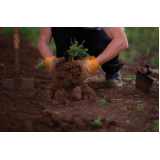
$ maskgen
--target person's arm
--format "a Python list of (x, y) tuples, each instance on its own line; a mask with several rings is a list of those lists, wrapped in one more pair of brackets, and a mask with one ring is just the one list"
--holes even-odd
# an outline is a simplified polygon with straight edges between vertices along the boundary
[(123, 51), (128, 48), (128, 43), (125, 33), (121, 27), (112, 27), (110, 28), (106, 30), (105, 29), (105, 33), (109, 36), (109, 38), (112, 40), (106, 48), (96, 59), (98, 60), (99, 64), (100, 65), (101, 65), (107, 62), (112, 59), (118, 55)]
[(52, 50), (50, 46), (50, 43), (52, 35), (51, 28), (49, 27), (42, 27), (41, 29), (40, 38), (38, 46), (39, 51), (43, 59), (47, 58), (45, 57), (53, 56), (53, 54)]

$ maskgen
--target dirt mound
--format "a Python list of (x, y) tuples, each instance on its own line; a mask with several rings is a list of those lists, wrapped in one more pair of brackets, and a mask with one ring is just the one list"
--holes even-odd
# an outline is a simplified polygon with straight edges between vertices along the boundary
[(57, 70), (56, 83), (54, 87), (54, 84), (52, 88), (56, 88), (56, 93), (54, 89), (52, 89), (53, 93), (52, 92), (52, 97), (54, 97), (54, 100), (62, 104), (68, 104), (72, 101), (79, 101), (83, 99), (87, 100), (92, 101), (95, 99), (95, 95), (96, 95), (94, 91), (91, 87), (89, 87), (87, 83), (79, 84), (78, 79), (80, 77), (81, 71), (80, 65), (79, 65), (81, 61), (79, 60), (77, 60), (77, 61), (61, 63), (58, 65)]
[(61, 104), (68, 104), (72, 101), (79, 101), (83, 99), (90, 101), (94, 101), (95, 99), (96, 94), (95, 94), (94, 90), (90, 87), (89, 87), (87, 83), (84, 83), (80, 86), (76, 86), (73, 90), (69, 91), (71, 90), (66, 90), (63, 88), (59, 89), (55, 92), (56, 91), (52, 90), (54, 95), (51, 97), (54, 97), (54, 100)]

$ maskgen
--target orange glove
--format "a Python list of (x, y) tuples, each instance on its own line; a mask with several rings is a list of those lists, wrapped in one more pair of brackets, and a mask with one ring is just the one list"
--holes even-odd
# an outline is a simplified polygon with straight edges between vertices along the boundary
[(92, 57), (86, 57), (83, 61), (79, 60), (78, 61), (79, 65), (80, 63), (81, 70), (81, 74), (78, 81), (79, 81), (80, 84), (92, 73), (97, 70), (98, 70), (100, 65), (99, 64), (98, 60), (96, 58)]
[(49, 69), (54, 77), (56, 77), (56, 72), (57, 74), (56, 69), (57, 65), (60, 63), (64, 62), (65, 61), (65, 57), (58, 58), (55, 56), (48, 56), (50, 57), (47, 57), (44, 59), (44, 63), (47, 69), (48, 68)]

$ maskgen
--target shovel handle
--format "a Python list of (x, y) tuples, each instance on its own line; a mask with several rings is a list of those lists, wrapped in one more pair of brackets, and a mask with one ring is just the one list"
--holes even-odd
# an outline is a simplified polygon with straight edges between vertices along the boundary
[(19, 27), (15, 27), (13, 28), (14, 38), (14, 44), (15, 58), (15, 73), (16, 71), (15, 78), (15, 84), (16, 86), (20, 86), (20, 74), (19, 59), (19, 50), (20, 46), (19, 31)]
[(14, 32), (14, 49), (19, 49), (20, 47), (19, 33), (19, 27), (15, 27), (13, 28)]
[[(140, 70), (141, 74), (147, 74), (148, 71), (147, 68), (141, 68)], [(151, 69), (151, 74), (159, 74), (159, 70), (157, 70)]]

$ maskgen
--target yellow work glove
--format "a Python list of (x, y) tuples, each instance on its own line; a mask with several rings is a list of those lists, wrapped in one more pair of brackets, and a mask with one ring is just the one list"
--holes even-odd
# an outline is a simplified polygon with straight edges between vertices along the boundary
[(96, 58), (92, 57), (88, 57), (86, 58), (82, 61), (77, 60), (79, 61), (78, 62), (80, 65), (81, 69), (81, 73), (78, 81), (79, 81), (80, 84), (92, 73), (99, 69), (99, 65), (100, 67), (98, 60)]
[(56, 77), (56, 72), (57, 74), (56, 69), (58, 64), (64, 62), (65, 61), (65, 57), (58, 58), (55, 56), (48, 56), (50, 57), (46, 57), (44, 60), (44, 65), (47, 66), (45, 67), (49, 69), (54, 77)]

